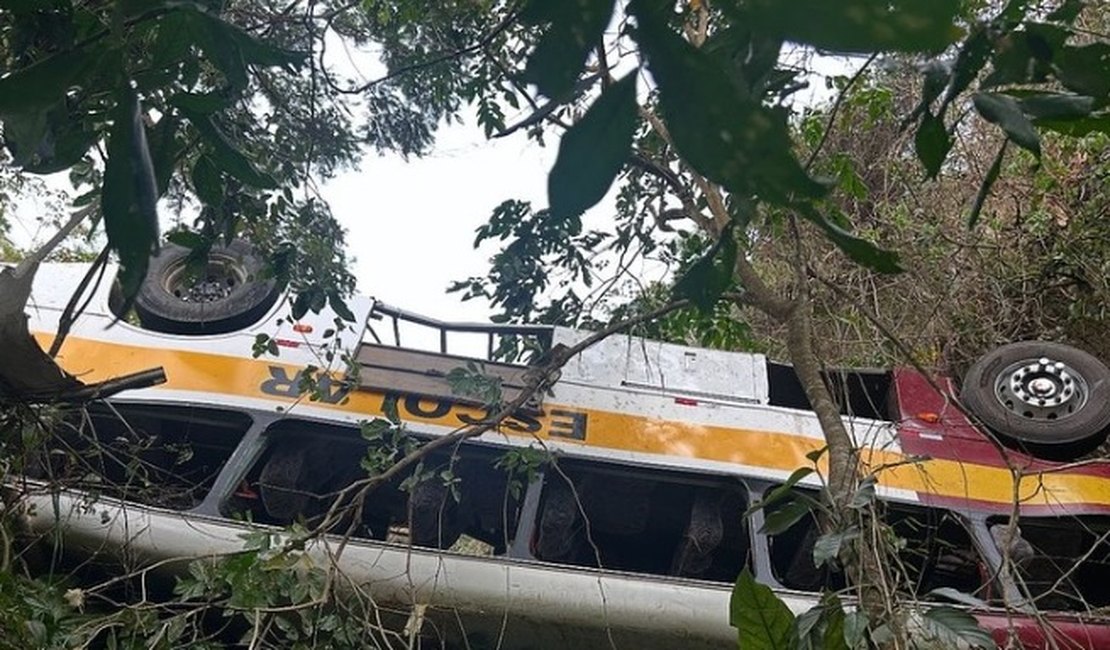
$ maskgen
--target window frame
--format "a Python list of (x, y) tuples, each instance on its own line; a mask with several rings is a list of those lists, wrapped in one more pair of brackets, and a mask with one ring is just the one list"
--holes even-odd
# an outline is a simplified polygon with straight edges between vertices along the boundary
[[(581, 570), (637, 576), (644, 579), (659, 580), (693, 581), (730, 588), (734, 580), (724, 581), (707, 578), (593, 566), (538, 558), (535, 554), (532, 545), (538, 534), (544, 496), (549, 481), (566, 481), (566, 474), (580, 473), (584, 467), (586, 471), (636, 478), (654, 475), (663, 478), (662, 483), (676, 483), (697, 487), (735, 487), (741, 491), (746, 511), (750, 507), (753, 493), (750, 486), (750, 478), (738, 473), (638, 464), (622, 460), (575, 454), (560, 454), (552, 461), (564, 465), (562, 471), (547, 466), (529, 488), (523, 507), (521, 529), (511, 551), (513, 557), (571, 570)], [(747, 557), (741, 565), (753, 569), (757, 557), (752, 515), (742, 518), (743, 533), (747, 543)]]

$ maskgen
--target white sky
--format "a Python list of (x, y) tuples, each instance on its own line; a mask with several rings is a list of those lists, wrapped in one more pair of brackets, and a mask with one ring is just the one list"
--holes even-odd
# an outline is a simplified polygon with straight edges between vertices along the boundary
[(445, 294), (450, 282), (486, 273), (489, 258), (497, 248), (487, 244), (477, 251), (472, 248), (476, 228), (488, 219), (494, 207), (508, 199), (529, 200), (538, 208), (546, 206), (546, 176), (557, 151), (556, 145), (540, 148), (520, 133), (487, 142), (479, 127), (467, 124), (441, 128), (431, 153), (423, 158), (411, 158), (406, 162), (396, 154), (368, 154), (357, 171), (345, 173), (325, 185), (322, 192), (339, 221), (348, 229), (347, 251), (354, 260), (359, 293), (371, 295), (390, 305), (446, 320), (486, 321), (493, 310), (481, 300), (462, 302), (460, 293)]
[[(358, 291), (394, 306), (444, 320), (486, 321), (493, 312), (483, 300), (462, 301), (459, 293), (446, 294), (446, 287), (452, 282), (488, 272), (488, 258), (496, 252), (497, 245), (488, 241), (479, 251), (472, 248), (476, 227), (487, 221), (494, 207), (508, 199), (530, 200), (536, 209), (547, 207), (546, 178), (558, 150), (558, 139), (549, 135), (547, 147), (539, 147), (521, 131), (502, 139), (487, 140), (479, 127), (471, 123), (473, 108), (464, 106), (462, 114), (468, 123), (444, 127), (437, 133), (430, 155), (405, 161), (399, 155), (368, 153), (357, 171), (345, 173), (324, 186), (323, 193), (337, 218), (348, 230), (347, 247), (358, 282)], [(813, 56), (809, 50), (796, 50), (786, 55), (814, 70), (810, 87), (792, 98), (803, 105), (827, 98), (831, 92), (824, 85), (824, 76), (850, 73), (860, 63), (840, 57)], [(341, 50), (338, 43), (333, 51), (345, 51), (346, 61), (337, 61), (341, 68), (348, 68), (365, 81), (385, 71), (371, 53)], [(613, 211), (614, 191), (586, 215), (587, 224), (608, 221)], [(648, 281), (662, 279), (662, 267), (649, 263), (633, 268)], [(505, 118), (511, 124), (526, 116), (526, 112)]]

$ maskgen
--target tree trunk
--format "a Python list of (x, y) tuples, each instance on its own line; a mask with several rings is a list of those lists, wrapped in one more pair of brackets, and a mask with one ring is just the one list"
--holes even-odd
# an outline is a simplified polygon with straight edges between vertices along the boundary
[[(850, 518), (858, 511), (849, 507), (859, 485), (860, 473), (859, 458), (853, 438), (849, 433), (821, 373), (821, 367), (814, 347), (811, 320), (812, 305), (803, 272), (797, 274), (793, 297), (789, 299), (771, 289), (743, 256), (738, 256), (734, 270), (744, 288), (745, 301), (785, 325), (787, 329), (787, 346), (795, 372), (821, 427), (827, 444), (828, 470), (826, 478), (827, 494), (832, 520), (825, 523), (826, 532), (844, 530), (854, 522)], [(861, 509), (858, 513), (861, 533), (842, 557), (845, 570), (852, 584), (858, 587), (861, 607), (868, 617), (872, 628), (885, 622), (890, 624), (894, 635), (893, 647), (901, 647), (902, 627), (892, 614), (892, 605), (886, 601), (885, 568), (880, 558), (882, 549), (868, 547), (870, 521), (869, 510)]]

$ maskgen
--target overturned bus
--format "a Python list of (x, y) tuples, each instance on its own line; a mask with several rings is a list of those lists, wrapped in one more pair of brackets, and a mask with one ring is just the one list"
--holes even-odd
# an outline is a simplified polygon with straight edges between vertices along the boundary
[[(731, 585), (745, 566), (799, 614), (817, 603), (821, 589), (844, 585), (842, 576), (813, 562), (818, 523), (809, 515), (772, 534), (764, 525), (768, 513), (751, 507), (824, 448), (822, 433), (791, 367), (755, 354), (713, 351), (615, 334), (569, 361), (554, 384), (488, 433), (432, 453), (417, 467), (370, 492), (343, 526), (350, 538), (331, 562), (420, 639), (486, 639), (501, 647), (597, 646), (622, 648), (733, 647), (737, 639), (728, 614)], [(527, 386), (528, 365), (493, 361), (493, 351), (506, 342), (542, 349), (580, 342), (586, 334), (561, 327), (449, 324), (426, 319), (359, 297), (349, 302), (357, 327), (338, 328), (329, 309), (292, 321), (277, 289), (253, 287), (233, 256), (210, 263), (206, 287), (185, 279), (169, 250), (136, 304), (137, 319), (118, 321), (110, 286), (95, 287), (57, 357), (66, 371), (90, 381), (161, 366), (168, 381), (83, 408), (38, 466), (18, 485), (30, 530), (63, 543), (65, 554), (154, 564), (237, 552), (246, 533), (321, 521), (335, 495), (367, 476), (366, 420), (395, 417), (415, 441), (432, 440), (489, 417), (483, 403), (452, 390), (451, 373), (480, 359), (481, 376), (494, 377), (506, 401)], [(866, 465), (874, 470), (884, 517), (903, 543), (902, 558), (921, 597), (954, 589), (982, 603), (970, 611), (995, 638), (1033, 648), (1110, 648), (1110, 464), (1092, 452), (1107, 429), (1107, 368), (1076, 349), (1029, 342), (1001, 348), (974, 366), (963, 388), (964, 402), (1010, 446), (1002, 448), (954, 404), (952, 384), (908, 369), (830, 372), (827, 377)], [(85, 265), (47, 264), (38, 272), (30, 314), (32, 331), (46, 347)], [(326, 367), (335, 349), (353, 350), (353, 367), (315, 381), (312, 400), (303, 395), (305, 366)], [(997, 532), (1016, 514), (1023, 557), (1004, 564)], [(251, 354), (260, 340), (281, 354)], [(820, 488), (813, 475), (797, 484), (799, 490)]]

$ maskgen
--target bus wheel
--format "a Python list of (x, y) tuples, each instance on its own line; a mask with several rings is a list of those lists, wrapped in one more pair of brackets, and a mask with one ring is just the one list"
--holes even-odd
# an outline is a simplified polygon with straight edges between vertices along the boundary
[(1017, 442), (1035, 446), (1073, 446), (1077, 443), (1097, 444), (1110, 427), (1110, 369), (1095, 357), (1083, 351), (1057, 343), (1030, 341), (1005, 345), (986, 354), (972, 366), (965, 377), (960, 395), (962, 402), (981, 423), (998, 434)]
[(151, 258), (147, 276), (135, 300), (135, 312), (144, 328), (162, 332), (182, 334), (214, 334), (235, 331), (252, 325), (268, 312), (280, 295), (279, 287), (273, 279), (263, 279), (264, 262), (257, 256), (250, 245), (242, 240), (235, 240), (226, 246), (213, 245), (209, 253), (206, 265), (199, 270), (187, 264), (190, 249), (172, 244), (163, 245), (158, 255)]

